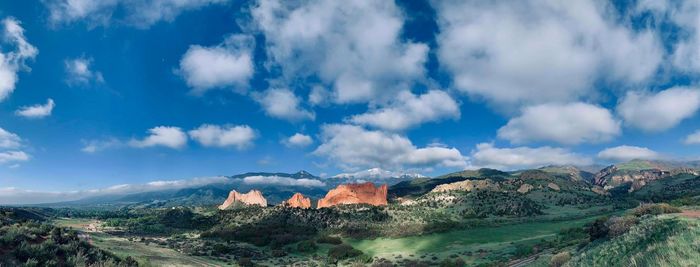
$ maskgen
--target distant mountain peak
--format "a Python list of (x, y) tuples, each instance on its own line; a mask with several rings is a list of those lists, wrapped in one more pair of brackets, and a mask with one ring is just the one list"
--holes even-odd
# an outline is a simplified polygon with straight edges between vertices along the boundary
[(332, 178), (349, 179), (386, 179), (397, 178), (401, 179), (418, 178), (422, 178), (427, 176), (418, 173), (412, 172), (407, 172), (389, 171), (376, 167), (365, 170), (352, 173), (343, 173), (332, 176)]

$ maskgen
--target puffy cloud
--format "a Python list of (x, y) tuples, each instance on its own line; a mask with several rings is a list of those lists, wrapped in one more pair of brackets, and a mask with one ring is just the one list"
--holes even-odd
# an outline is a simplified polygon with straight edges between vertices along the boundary
[(350, 169), (378, 167), (389, 169), (401, 169), (405, 166), (416, 167), (433, 167), (438, 166), (463, 168), (467, 166), (467, 159), (456, 149), (436, 146), (432, 147), (418, 148), (407, 138), (396, 134), (379, 131), (367, 130), (359, 126), (352, 125), (333, 124), (322, 126), (321, 140), (322, 144), (314, 151), (315, 155), (326, 157), (344, 169)]
[(87, 22), (91, 25), (108, 25), (115, 14), (124, 16), (117, 18), (121, 22), (141, 28), (147, 28), (160, 21), (171, 21), (184, 11), (197, 9), (212, 4), (224, 3), (228, 0), (180, 0), (176, 1), (168, 0), (102, 0), (98, 1), (88, 0), (49, 0), (42, 1), (49, 11), (49, 21), (55, 24), (65, 24), (83, 20)]
[(187, 134), (181, 130), (183, 129), (177, 127), (159, 126), (149, 129), (148, 132), (150, 135), (141, 140), (132, 139), (129, 143), (130, 146), (141, 148), (147, 147), (162, 146), (177, 149), (181, 148), (185, 146), (187, 141)]
[(302, 108), (300, 105), (301, 100), (291, 91), (287, 89), (277, 88), (272, 88), (260, 93), (257, 92), (253, 94), (253, 98), (262, 106), (268, 116), (293, 121), (297, 121), (309, 119), (311, 120), (315, 120), (315, 114), (312, 112)]
[(685, 144), (700, 144), (700, 130), (698, 130), (693, 133), (687, 136), (684, 141)]
[(7, 131), (1, 128), (0, 129), (0, 148), (3, 149), (13, 149), (17, 148), (21, 146), (21, 138), (16, 134)]
[(240, 150), (247, 148), (253, 145), (253, 141), (257, 136), (256, 131), (247, 125), (226, 125), (222, 126), (205, 124), (197, 128), (188, 132), (189, 136), (204, 146), (211, 147), (234, 147)]
[(22, 107), (14, 113), (17, 115), (28, 118), (41, 118), (45, 117), (50, 116), (55, 105), (54, 101), (52, 99), (48, 99), (46, 104), (44, 105), (39, 104), (31, 106)]
[(684, 119), (691, 117), (700, 107), (700, 89), (688, 87), (675, 87), (657, 93), (639, 92), (629, 91), (618, 105), (617, 111), (629, 125), (639, 128), (646, 131), (661, 131), (672, 128), (678, 124)]
[(253, 76), (254, 72), (254, 68), (252, 52), (254, 40), (251, 36), (243, 35), (232, 35), (226, 39), (223, 43), (212, 47), (204, 47), (197, 45), (192, 45), (182, 57), (180, 64), (179, 72), (185, 79), (189, 87), (193, 87), (195, 93), (202, 93), (209, 89), (227, 87), (232, 87), (241, 90), (247, 89), (249, 81)]
[(29, 156), (28, 154), (22, 151), (3, 151), (5, 152), (0, 152), (0, 164), (3, 164), (17, 162), (28, 161), (30, 157)]
[(311, 137), (311, 136), (299, 133), (297, 133), (282, 141), (283, 145), (284, 144), (288, 147), (305, 147), (309, 145), (314, 141)]
[(101, 72), (90, 70), (93, 59), (90, 58), (80, 57), (78, 58), (65, 60), (64, 64), (67, 77), (66, 78), (66, 82), (71, 86), (84, 86), (88, 85), (92, 83), (103, 83), (104, 79)]
[(367, 125), (385, 130), (398, 131), (413, 127), (426, 122), (435, 121), (445, 118), (459, 119), (460, 115), (459, 104), (445, 92), (438, 90), (432, 90), (422, 95), (417, 96), (407, 91), (401, 92), (393, 104), (375, 111), (353, 116), (348, 120), (353, 123)]
[(21, 26), (19, 21), (11, 17), (2, 20), (2, 38), (0, 41), (0, 101), (4, 100), (13, 92), (18, 81), (18, 72), (21, 70), (31, 70), (25, 65), (26, 61), (34, 59), (38, 53), (38, 49), (29, 43), (24, 35), (24, 30)]
[(593, 143), (607, 141), (620, 134), (620, 123), (614, 119), (612, 115), (607, 109), (589, 104), (579, 102), (566, 104), (543, 104), (524, 108), (520, 116), (512, 119), (504, 126), (498, 130), (498, 137), (509, 140), (513, 143), (519, 144), (534, 141), (551, 141), (566, 144)]
[(588, 165), (594, 163), (591, 159), (562, 148), (556, 148), (547, 146), (534, 148), (526, 147), (504, 148), (498, 148), (489, 143), (481, 143), (476, 146), (476, 150), (472, 152), (473, 163), (477, 166), (504, 169), (510, 170), (539, 167), (549, 165)]
[(339, 103), (389, 100), (398, 91), (408, 89), (415, 81), (424, 79), (424, 68), (429, 48), (426, 44), (402, 41), (401, 34), (405, 16), (399, 7), (392, 1), (305, 1), (301, 2), (268, 0), (260, 0), (251, 12), (256, 26), (265, 36), (269, 62), (280, 67), (284, 79), (291, 84), (295, 80), (308, 78), (319, 81), (332, 90), (332, 100)]
[(612, 4), (602, 1), (586, 1), (566, 2), (533, 0), (510, 2), (475, 1), (435, 1), (440, 32), (437, 38), (439, 60), (453, 76), (455, 87), (462, 91), (500, 105), (537, 104), (555, 101), (571, 101), (591, 95), (597, 81), (602, 80), (634, 84), (648, 81), (656, 72), (663, 58), (663, 47), (651, 30), (636, 31), (625, 25), (620, 24)]
[(163, 190), (173, 190), (185, 188), (202, 186), (217, 183), (229, 183), (232, 181), (225, 177), (205, 177), (179, 180), (165, 180), (155, 181), (143, 184), (124, 184), (112, 186), (105, 188), (75, 191), (61, 192), (45, 192), (29, 190), (24, 190), (12, 187), (0, 188), (0, 204), (30, 204), (51, 203), (63, 201), (69, 201), (99, 196), (112, 195), (122, 195)]
[(248, 176), (241, 179), (245, 184), (256, 185), (266, 185), (289, 186), (312, 187), (323, 187), (326, 185), (324, 182), (314, 179), (305, 179), (307, 178), (298, 179), (276, 176)]
[(608, 160), (619, 161), (628, 161), (636, 159), (644, 159), (642, 160), (657, 159), (661, 156), (656, 152), (647, 148), (643, 147), (631, 146), (623, 145), (620, 146), (609, 148), (603, 150), (598, 153), (598, 157), (602, 159)]

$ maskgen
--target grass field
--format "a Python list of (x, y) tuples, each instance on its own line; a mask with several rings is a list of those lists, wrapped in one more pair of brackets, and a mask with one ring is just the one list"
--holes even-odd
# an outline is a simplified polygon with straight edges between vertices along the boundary
[[(233, 266), (232, 263), (220, 262), (201, 257), (190, 256), (169, 248), (159, 246), (155, 244), (151, 244), (147, 245), (143, 243), (134, 241), (130, 241), (126, 238), (114, 236), (100, 231), (94, 232), (86, 232), (91, 238), (91, 243), (97, 247), (115, 254), (116, 255), (124, 258), (130, 256), (137, 260), (141, 266)], [(60, 219), (53, 221), (57, 226), (70, 227), (77, 230), (86, 231), (86, 226), (96, 221), (85, 219)]]
[(435, 257), (440, 259), (460, 257), (469, 263), (478, 263), (492, 259), (499, 259), (508, 258), (516, 249), (517, 245), (532, 245), (542, 240), (555, 237), (558, 232), (564, 229), (582, 226), (586, 223), (592, 221), (595, 217), (555, 222), (535, 222), (495, 227), (483, 227), (419, 236), (400, 238), (354, 239), (344, 240), (349, 244), (369, 255), (375, 257), (394, 260), (399, 259), (410, 259), (415, 260)]

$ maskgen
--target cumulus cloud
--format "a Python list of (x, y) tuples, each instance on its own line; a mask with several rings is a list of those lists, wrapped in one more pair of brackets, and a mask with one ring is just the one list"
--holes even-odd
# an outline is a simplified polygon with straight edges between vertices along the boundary
[(531, 168), (539, 167), (549, 165), (588, 165), (593, 163), (592, 159), (572, 152), (566, 149), (545, 146), (536, 148), (526, 147), (502, 148), (498, 148), (489, 143), (481, 143), (476, 146), (476, 150), (471, 154), (474, 166), (503, 169), (507, 170)]
[(363, 114), (353, 116), (348, 120), (353, 123), (366, 125), (386, 130), (398, 131), (417, 126), (425, 122), (436, 121), (446, 118), (458, 119), (460, 116), (459, 104), (445, 92), (438, 90), (432, 90), (422, 95), (417, 96), (407, 91), (402, 91), (394, 102), (390, 105), (381, 109)]
[(463, 168), (467, 166), (467, 159), (457, 149), (438, 146), (418, 148), (406, 137), (396, 134), (373, 130), (367, 130), (359, 126), (338, 124), (322, 125), (321, 144), (314, 152), (315, 155), (326, 157), (342, 168), (350, 170), (360, 168), (366, 168), (379, 167), (387, 169), (401, 169), (405, 166), (412, 167), (433, 167), (438, 166)]
[(21, 146), (21, 138), (16, 134), (10, 132), (2, 128), (0, 128), (0, 149), (15, 149)]
[(257, 136), (256, 131), (247, 125), (227, 125), (221, 126), (215, 125), (205, 124), (197, 128), (188, 132), (189, 136), (204, 146), (211, 147), (234, 147), (240, 150), (247, 148), (253, 145), (253, 142)]
[(661, 157), (658, 153), (650, 149), (643, 147), (631, 146), (624, 145), (620, 146), (609, 148), (603, 150), (598, 153), (598, 157), (602, 159), (608, 160), (619, 161), (628, 161), (636, 159), (650, 160), (651, 159), (657, 159)]
[(78, 21), (86, 21), (90, 26), (107, 25), (114, 19), (126, 24), (141, 28), (147, 28), (160, 21), (171, 21), (184, 11), (197, 9), (208, 5), (222, 3), (228, 0), (180, 0), (176, 1), (168, 0), (102, 0), (98, 1), (88, 0), (49, 0), (42, 1), (49, 11), (49, 21), (55, 25), (72, 23)]
[(620, 124), (607, 109), (589, 104), (577, 102), (566, 104), (543, 104), (524, 108), (521, 115), (512, 119), (504, 126), (498, 130), (498, 137), (518, 144), (536, 141), (551, 141), (570, 145), (584, 143), (594, 143), (608, 141), (621, 133)]
[(26, 190), (10, 187), (0, 188), (0, 204), (6, 205), (29, 204), (51, 203), (76, 200), (92, 197), (111, 195), (120, 195), (147, 192), (163, 190), (173, 190), (207, 185), (217, 183), (229, 183), (232, 181), (225, 177), (205, 177), (179, 180), (163, 180), (155, 181), (143, 184), (123, 184), (97, 189), (62, 192), (46, 192), (30, 190)]
[(15, 112), (16, 115), (28, 118), (41, 118), (45, 117), (50, 116), (55, 105), (54, 101), (52, 99), (48, 99), (45, 105), (39, 104), (31, 106), (22, 107)]
[(700, 89), (689, 87), (675, 87), (656, 93), (630, 91), (626, 95), (618, 104), (617, 111), (624, 119), (627, 124), (649, 132), (667, 130), (677, 125), (683, 120), (692, 116), (700, 107)]
[(663, 58), (663, 49), (656, 35), (650, 30), (635, 31), (628, 26), (621, 24), (613, 5), (603, 1), (582, 1), (568, 2), (527, 0), (514, 2), (470, 1), (435, 1), (440, 32), (437, 38), (439, 60), (452, 75), (456, 88), (471, 95), (483, 98), (502, 107), (523, 104), (539, 104), (554, 101), (573, 101), (593, 94), (594, 84), (600, 80), (615, 81), (632, 84), (648, 81), (656, 72)]
[(30, 157), (29, 156), (28, 154), (22, 151), (3, 151), (5, 152), (0, 152), (0, 164), (12, 163), (17, 162), (28, 161)]
[(245, 35), (232, 35), (226, 39), (223, 43), (212, 47), (205, 47), (193, 44), (181, 58), (179, 72), (184, 78), (189, 86), (193, 88), (194, 93), (202, 93), (213, 88), (231, 87), (240, 91), (244, 90), (248, 88), (248, 84), (254, 73), (254, 68), (252, 52), (254, 40), (251, 36)]
[(256, 92), (253, 97), (263, 108), (268, 116), (291, 121), (311, 120), (315, 120), (315, 114), (299, 106), (301, 101), (290, 89), (276, 88), (272, 88), (260, 93)]
[(91, 70), (91, 65), (94, 59), (83, 57), (78, 58), (70, 59), (65, 60), (64, 64), (67, 77), (66, 76), (66, 81), (68, 85), (73, 86), (86, 86), (93, 83), (103, 83), (104, 79), (101, 72)]
[(34, 59), (38, 53), (38, 49), (29, 43), (24, 35), (24, 31), (19, 21), (11, 17), (2, 20), (2, 38), (0, 41), (0, 101), (6, 99), (15, 89), (18, 78), (18, 72), (22, 70), (30, 71), (30, 69), (25, 63), (30, 60)]
[(313, 143), (313, 138), (312, 140), (311, 136), (299, 133), (297, 133), (287, 138), (281, 142), (286, 145), (288, 147), (305, 147)]
[(266, 185), (289, 186), (312, 187), (323, 187), (326, 185), (324, 182), (314, 179), (305, 179), (307, 178), (298, 179), (276, 176), (248, 176), (241, 179), (245, 184), (256, 185)]
[(698, 130), (693, 133), (687, 136), (684, 141), (685, 144), (700, 144), (700, 130)]
[(180, 127), (159, 126), (149, 129), (148, 132), (150, 135), (141, 140), (132, 139), (129, 143), (132, 147), (142, 148), (149, 147), (162, 146), (177, 149), (179, 149), (185, 146), (187, 141), (187, 135)]
[(391, 99), (396, 92), (407, 89), (415, 82), (424, 78), (424, 67), (429, 49), (427, 45), (402, 40), (401, 34), (405, 16), (399, 7), (392, 1), (306, 1), (302, 2), (267, 0), (260, 0), (251, 12), (257, 29), (265, 35), (268, 57), (271, 64), (280, 67), (284, 79), (290, 83), (296, 80), (308, 78), (320, 81), (332, 91), (332, 100), (339, 103), (361, 102)]

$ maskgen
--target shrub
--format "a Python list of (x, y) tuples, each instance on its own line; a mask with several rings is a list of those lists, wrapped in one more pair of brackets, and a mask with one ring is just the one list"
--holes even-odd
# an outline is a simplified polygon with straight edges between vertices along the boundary
[(340, 260), (349, 258), (353, 258), (363, 254), (362, 252), (358, 250), (353, 248), (352, 246), (345, 244), (341, 244), (331, 248), (328, 252), (328, 256), (333, 259), (338, 260)]
[(324, 236), (319, 237), (317, 240), (318, 243), (322, 243), (331, 244), (337, 245), (342, 244), (342, 240), (340, 239), (341, 238), (324, 235)]
[(299, 242), (297, 245), (297, 251), (302, 252), (312, 252), (316, 250), (318, 248), (317, 247), (316, 243), (312, 240), (306, 240)]
[(608, 219), (607, 217), (603, 217), (596, 219), (593, 224), (589, 227), (589, 239), (592, 241), (602, 238), (606, 238), (608, 235), (609, 230), (606, 223)]
[(608, 236), (613, 237), (619, 236), (627, 232), (633, 226), (637, 224), (638, 220), (636, 217), (630, 216), (626, 216), (622, 217), (614, 217), (608, 220), (607, 224), (608, 230)]
[(681, 209), (672, 206), (666, 203), (660, 203), (656, 204), (645, 204), (638, 206), (640, 207), (635, 208), (633, 214), (638, 217), (649, 214), (650, 215), (658, 215), (668, 213), (677, 213), (681, 212)]
[(441, 267), (462, 267), (466, 265), (466, 263), (460, 258), (458, 258), (453, 261), (449, 259), (447, 259), (443, 260), (440, 264)]
[(552, 267), (558, 267), (562, 266), (571, 259), (571, 256), (569, 252), (565, 251), (557, 254), (552, 257), (549, 265)]

